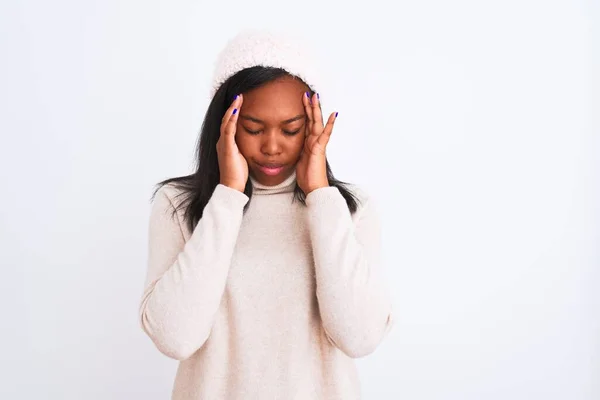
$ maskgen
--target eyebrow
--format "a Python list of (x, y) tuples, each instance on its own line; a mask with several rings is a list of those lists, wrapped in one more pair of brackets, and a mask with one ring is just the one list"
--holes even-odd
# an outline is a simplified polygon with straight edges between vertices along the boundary
[[(302, 119), (303, 119), (307, 116), (304, 114), (300, 114), (292, 118), (282, 121), (282, 124), (288, 124), (296, 121)], [(244, 115), (240, 115), (240, 118), (243, 119), (262, 124), (265, 122), (261, 120), (250, 116)]]

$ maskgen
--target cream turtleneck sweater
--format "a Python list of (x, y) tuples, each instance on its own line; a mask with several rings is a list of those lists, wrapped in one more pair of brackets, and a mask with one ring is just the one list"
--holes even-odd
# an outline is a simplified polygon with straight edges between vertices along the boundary
[(181, 211), (171, 218), (178, 190), (166, 185), (156, 195), (150, 216), (148, 270), (140, 310), (142, 328), (163, 354), (180, 361), (172, 394), (173, 400), (261, 400), (360, 399), (360, 387), (353, 358), (365, 356), (374, 350), (392, 326), (391, 306), (380, 271), (380, 229), (378, 217), (371, 200), (361, 191), (355, 190), (362, 202), (354, 215), (350, 214), (344, 199), (336, 187), (318, 188), (306, 197), (306, 206), (292, 199), (297, 177), (293, 174), (281, 184), (269, 187), (252, 180), (254, 190), (247, 213), (242, 212), (249, 199), (245, 194), (222, 185), (217, 186), (196, 228), (190, 233)]

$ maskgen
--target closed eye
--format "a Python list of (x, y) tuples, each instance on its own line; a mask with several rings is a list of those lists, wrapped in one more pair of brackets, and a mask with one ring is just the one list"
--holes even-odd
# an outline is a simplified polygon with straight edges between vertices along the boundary
[(254, 131), (249, 129), (245, 127), (244, 128), (249, 134), (254, 135), (258, 135), (256, 134), (260, 133), (260, 130), (258, 130)]
[[(283, 130), (283, 132), (285, 135), (292, 136), (298, 134), (302, 128), (299, 128), (299, 129), (292, 131)], [(244, 126), (244, 130), (251, 135), (256, 135), (260, 133), (262, 131), (260, 130), (251, 130), (245, 127)]]

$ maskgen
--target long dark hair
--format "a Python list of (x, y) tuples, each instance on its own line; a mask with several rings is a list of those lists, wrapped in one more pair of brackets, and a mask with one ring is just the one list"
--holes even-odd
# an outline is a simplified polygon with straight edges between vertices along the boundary
[[(284, 69), (271, 67), (255, 66), (239, 71), (224, 82), (217, 90), (207, 110), (201, 129), (198, 141), (195, 162), (195, 172), (189, 175), (167, 179), (157, 184), (152, 196), (163, 186), (169, 184), (180, 190), (181, 201), (175, 206), (176, 210), (185, 209), (184, 215), (189, 228), (192, 232), (202, 216), (204, 209), (220, 181), (220, 175), (216, 147), (217, 142), (220, 136), (220, 127), (222, 118), (229, 106), (235, 94), (243, 93), (259, 87), (269, 82), (288, 76), (293, 76)], [(338, 180), (334, 176), (327, 160), (326, 171), (329, 185), (336, 187), (344, 198), (351, 213), (357, 211), (359, 198), (347, 188), (349, 184)], [(305, 193), (296, 185), (293, 199), (305, 205)], [(244, 193), (251, 198), (252, 194), (252, 184), (248, 178)], [(310, 94), (314, 93), (313, 89), (308, 85)], [(249, 206), (248, 202), (244, 211)]]

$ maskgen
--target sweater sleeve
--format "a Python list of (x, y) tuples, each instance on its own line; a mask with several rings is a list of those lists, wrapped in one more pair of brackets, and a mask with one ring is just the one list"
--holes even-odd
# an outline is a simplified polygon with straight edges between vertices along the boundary
[(142, 328), (162, 353), (177, 360), (187, 359), (203, 345), (209, 336), (224, 290), (233, 252), (241, 225), (244, 206), (249, 199), (245, 194), (222, 185), (218, 185), (205, 208), (202, 217), (186, 243), (183, 233), (183, 221), (179, 213), (173, 215), (174, 206), (165, 186), (157, 192), (150, 215), (149, 227), (147, 276), (139, 311)]
[(337, 347), (349, 356), (355, 358), (365, 356), (373, 352), (393, 325), (392, 305), (384, 284), (380, 262), (380, 222), (372, 200), (365, 198), (362, 207), (352, 216), (343, 197), (336, 187), (326, 187), (315, 190), (307, 195), (308, 222), (315, 263), (318, 302), (323, 326), (329, 340)]

